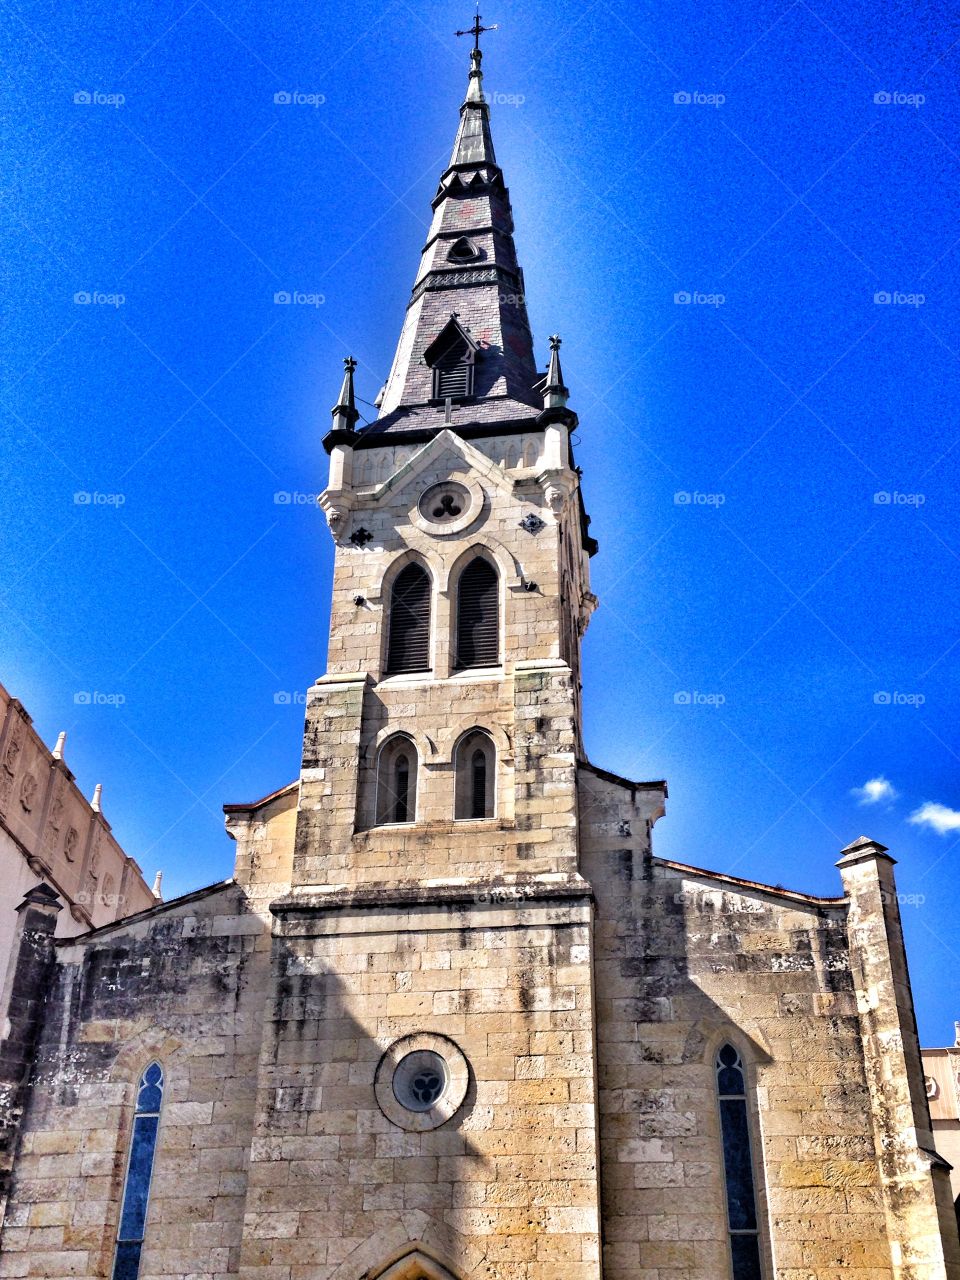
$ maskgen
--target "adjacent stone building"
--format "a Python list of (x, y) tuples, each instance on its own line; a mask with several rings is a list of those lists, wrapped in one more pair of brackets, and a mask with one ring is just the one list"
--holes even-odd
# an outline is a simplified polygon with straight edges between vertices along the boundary
[(57, 893), (64, 909), (58, 913), (56, 937), (75, 935), (156, 904), (156, 898), (144, 880), (138, 865), (118, 844), (101, 809), (101, 787), (97, 786), (91, 803), (82, 795), (64, 758), (66, 734), (61, 734), (52, 752), (40, 739), (24, 706), (0, 684), (0, 920), (0, 975), (8, 972), (15, 928), (15, 910), (26, 893), (42, 879)]
[(938, 1152), (953, 1166), (951, 1181), (956, 1211), (960, 1222), (960, 1021), (955, 1026), (955, 1045), (943, 1048), (922, 1049), (922, 1060), (925, 1073), (925, 1085), (930, 1108), (933, 1134)]
[[(330, 479), (321, 500), (335, 543), (333, 607), (327, 669), (308, 693), (300, 778), (256, 803), (225, 806), (238, 857), (233, 879), (56, 943), (39, 1020), (39, 1039), (0, 1243), (0, 1277), (111, 1277), (115, 1280), (600, 1280), (940, 1280), (960, 1280), (960, 1255), (947, 1166), (934, 1149), (892, 871), (886, 849), (862, 837), (840, 852), (838, 896), (825, 899), (656, 858), (650, 836), (667, 800), (665, 782), (628, 780), (587, 761), (581, 738), (580, 642), (596, 603), (588, 581), (593, 542), (570, 443), (575, 424), (555, 337), (545, 375), (536, 366), (506, 187), (495, 157), (476, 48), (453, 154), (433, 201), (434, 217), (377, 420), (359, 431), (350, 360), (327, 439)], [(47, 889), (35, 907), (35, 940), (54, 899)]]
[(0, 685), (0, 1025), (3, 1029), (0, 1045), (0, 1207), (5, 1195), (34, 1047), (42, 1018), (55, 938), (63, 939), (156, 905), (157, 899), (144, 881), (137, 863), (120, 848), (100, 808), (101, 787), (97, 785), (92, 802), (85, 800), (64, 760), (65, 734), (61, 734), (52, 753), (39, 737), (24, 706)]

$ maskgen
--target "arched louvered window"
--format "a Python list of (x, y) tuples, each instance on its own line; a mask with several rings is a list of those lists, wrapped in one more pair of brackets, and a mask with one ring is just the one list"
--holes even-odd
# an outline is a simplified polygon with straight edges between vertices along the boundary
[(397, 575), (390, 593), (387, 673), (395, 673), (425, 671), (430, 669), (430, 637), (431, 583), (428, 573), (418, 564), (409, 564)]
[(157, 1063), (152, 1063), (146, 1069), (139, 1081), (117, 1240), (112, 1280), (138, 1280), (144, 1239), (148, 1204), (157, 1138), (164, 1082), (162, 1067)]
[(416, 813), (416, 794), (418, 755), (413, 742), (403, 734), (389, 740), (381, 749), (378, 760), (377, 779), (376, 820), (378, 825), (415, 822)]
[(733, 1045), (726, 1043), (719, 1049), (715, 1065), (723, 1154), (724, 1176), (732, 1274), (733, 1280), (763, 1280), (753, 1159), (751, 1145), (744, 1066), (739, 1053)]
[(460, 576), (458, 585), (456, 663), (458, 668), (498, 665), (499, 659), (499, 579), (496, 570), (485, 558), (477, 557), (468, 564)]
[(455, 820), (466, 820), (495, 817), (496, 787), (496, 754), (494, 744), (488, 735), (480, 730), (472, 730), (461, 739), (457, 746), (454, 759), (455, 779)]

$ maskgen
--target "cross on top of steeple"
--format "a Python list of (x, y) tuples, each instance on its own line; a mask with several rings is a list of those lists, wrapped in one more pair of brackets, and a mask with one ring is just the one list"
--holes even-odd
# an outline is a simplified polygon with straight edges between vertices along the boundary
[(498, 30), (498, 24), (494, 24), (490, 26), (486, 27), (482, 25), (482, 18), (479, 12), (479, 0), (473, 25), (469, 28), (464, 30), (458, 30), (455, 34), (458, 36), (473, 35), (475, 40), (474, 51), (480, 54), (480, 35), (487, 32)]

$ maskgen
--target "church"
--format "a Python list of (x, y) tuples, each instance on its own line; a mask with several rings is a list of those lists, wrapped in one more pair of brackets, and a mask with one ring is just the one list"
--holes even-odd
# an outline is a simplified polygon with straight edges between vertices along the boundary
[(651, 835), (668, 797), (664, 781), (626, 779), (588, 762), (581, 739), (581, 642), (595, 606), (588, 570), (597, 550), (570, 441), (576, 422), (556, 336), (536, 359), (504, 178), (496, 159), (482, 83), (478, 17), (465, 100), (377, 419), (360, 428), (349, 358), (328, 434), (329, 479), (320, 501), (334, 544), (333, 605), (326, 670), (308, 691), (300, 777), (261, 800), (224, 806), (237, 860), (232, 879), (57, 937), (58, 893), (40, 877), (20, 903), (0, 1056), (0, 1277), (216, 1280), (758, 1280), (960, 1280), (960, 1249), (947, 1164), (934, 1147), (890, 853), (864, 836), (838, 851), (836, 897), (757, 883), (655, 857)]

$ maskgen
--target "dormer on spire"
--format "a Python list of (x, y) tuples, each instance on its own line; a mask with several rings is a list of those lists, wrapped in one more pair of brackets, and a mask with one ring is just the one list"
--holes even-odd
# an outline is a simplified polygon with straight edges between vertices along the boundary
[(467, 329), (460, 324), (455, 311), (442, 330), (424, 352), (424, 362), (433, 369), (433, 400), (444, 402), (448, 400), (464, 400), (474, 395), (474, 368), (478, 346)]

